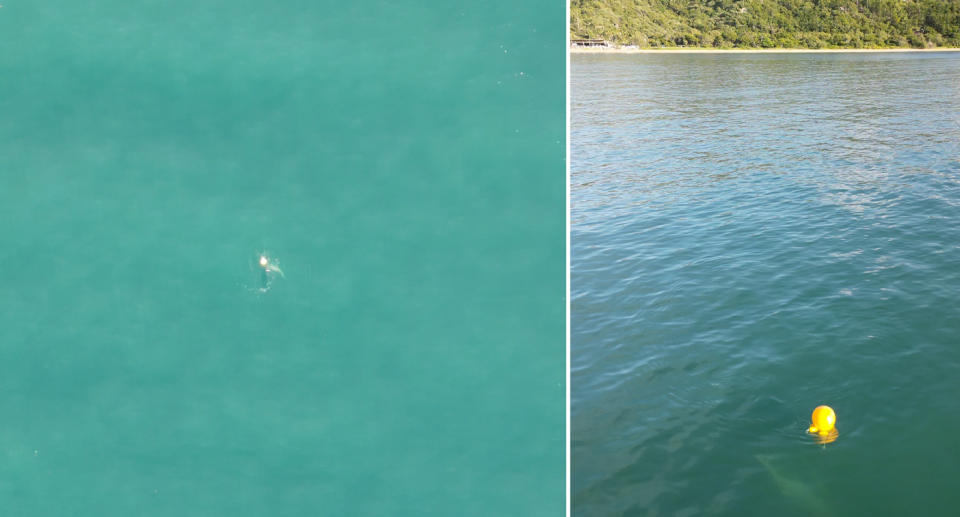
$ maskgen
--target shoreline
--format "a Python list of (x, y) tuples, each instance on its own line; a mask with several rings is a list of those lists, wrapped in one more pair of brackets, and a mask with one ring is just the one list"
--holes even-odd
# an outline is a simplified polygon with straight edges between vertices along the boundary
[(903, 52), (959, 52), (960, 48), (939, 47), (918, 49), (914, 48), (842, 48), (820, 49), (790, 48), (752, 48), (748, 49), (740, 48), (721, 49), (717, 48), (635, 48), (613, 47), (576, 47), (572, 46), (568, 48), (571, 54), (643, 54), (666, 53), (876, 53)]

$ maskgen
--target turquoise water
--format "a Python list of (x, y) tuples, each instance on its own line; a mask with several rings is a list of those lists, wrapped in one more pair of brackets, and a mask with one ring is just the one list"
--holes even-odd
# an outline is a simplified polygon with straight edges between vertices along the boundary
[[(4, 515), (479, 515), (558, 515), (564, 509), (564, 33), (562, 8), (549, 15), (544, 2), (476, 4), (260, 2), (8, 2), (0, 10), (0, 222), (3, 289), (0, 293), (0, 496)], [(261, 251), (278, 261), (286, 275), (267, 279), (256, 262)]]
[[(572, 56), (571, 124), (572, 238), (572, 505), (574, 515), (956, 515), (960, 499), (954, 483), (958, 476), (960, 304), (960, 54), (889, 54), (690, 55)], [(819, 446), (805, 432), (813, 408), (828, 403), (838, 412), (838, 440)]]

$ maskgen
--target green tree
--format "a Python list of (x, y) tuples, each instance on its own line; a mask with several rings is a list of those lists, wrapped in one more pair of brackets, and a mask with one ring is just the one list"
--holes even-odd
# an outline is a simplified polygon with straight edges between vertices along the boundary
[(572, 38), (603, 38), (611, 41), (649, 46), (668, 45), (695, 45), (709, 47), (745, 46), (818, 48), (826, 44), (839, 47), (897, 47), (960, 46), (960, 0), (570, 0), (570, 33)]

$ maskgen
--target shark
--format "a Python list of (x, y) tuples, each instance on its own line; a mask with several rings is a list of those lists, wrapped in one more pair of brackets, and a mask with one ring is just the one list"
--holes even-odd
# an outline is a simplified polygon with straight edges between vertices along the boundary
[(786, 477), (773, 466), (769, 456), (755, 455), (757, 460), (769, 473), (782, 494), (803, 509), (806, 515), (825, 516), (830, 516), (834, 515), (830, 508), (820, 495), (807, 483)]
[(283, 272), (280, 268), (277, 262), (268, 258), (265, 254), (261, 254), (258, 262), (261, 267), (268, 273), (278, 273), (280, 276), (286, 278)]

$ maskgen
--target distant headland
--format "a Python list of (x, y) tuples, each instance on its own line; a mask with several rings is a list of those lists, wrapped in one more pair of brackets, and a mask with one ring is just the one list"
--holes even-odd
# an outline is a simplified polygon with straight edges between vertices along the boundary
[(605, 51), (632, 52), (667, 49), (707, 50), (711, 49), (744, 50), (768, 49), (817, 50), (839, 50), (860, 49), (879, 50), (960, 48), (960, 2), (953, 0), (570, 0), (570, 34), (573, 50), (586, 52)]

